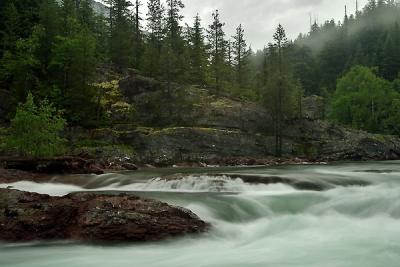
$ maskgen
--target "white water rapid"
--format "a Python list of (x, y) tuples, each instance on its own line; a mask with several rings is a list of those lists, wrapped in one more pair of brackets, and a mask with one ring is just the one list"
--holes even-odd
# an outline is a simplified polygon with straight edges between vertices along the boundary
[[(232, 169), (220, 172), (227, 174), (261, 176), (276, 176), (310, 182), (316, 181), (331, 185), (323, 192), (300, 190), (285, 184), (249, 184), (238, 178), (232, 179), (227, 176), (204, 174), (184, 175), (182, 179), (160, 179), (161, 173), (143, 173), (109, 174), (102, 176), (79, 176), (63, 177), (41, 184), (24, 181), (0, 186), (59, 196), (78, 191), (116, 191), (131, 192), (144, 197), (154, 198), (190, 209), (213, 226), (210, 232), (199, 236), (190, 236), (162, 242), (143, 244), (126, 244), (107, 246), (65, 242), (42, 242), (23, 244), (0, 243), (0, 267), (45, 267), (49, 266), (80, 267), (301, 267), (400, 267), (400, 162), (379, 162), (374, 163), (344, 164), (325, 166), (297, 166), (293, 167)], [(370, 184), (344, 186), (354, 180)]]

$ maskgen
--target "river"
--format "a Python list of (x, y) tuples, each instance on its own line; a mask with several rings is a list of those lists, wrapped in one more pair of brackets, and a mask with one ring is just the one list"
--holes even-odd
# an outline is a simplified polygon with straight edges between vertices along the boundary
[[(398, 267), (400, 263), (400, 162), (346, 163), (322, 166), (318, 165), (302, 166), (206, 169), (157, 169), (129, 173), (107, 174), (99, 176), (69, 176), (55, 177), (47, 183), (20, 182), (1, 186), (59, 196), (78, 191), (117, 191), (132, 192), (141, 196), (154, 198), (190, 209), (213, 226), (211, 232), (198, 236), (190, 236), (161, 242), (141, 244), (100, 245), (71, 242), (40, 242), (24, 244), (0, 243), (0, 267), (45, 267), (49, 266), (80, 267), (285, 267)], [(302, 190), (283, 184), (248, 184), (239, 179), (218, 176), (214, 173), (260, 176), (274, 176), (309, 182), (317, 181), (327, 187), (322, 192)], [(153, 178), (183, 172), (185, 179), (166, 181)], [(197, 173), (196, 177), (189, 174)]]

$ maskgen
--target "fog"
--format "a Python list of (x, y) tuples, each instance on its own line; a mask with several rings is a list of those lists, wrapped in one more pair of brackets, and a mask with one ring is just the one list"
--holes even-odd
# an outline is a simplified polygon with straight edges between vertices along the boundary
[[(199, 13), (204, 21), (204, 24), (209, 24), (212, 12), (216, 9), (220, 10), (223, 21), (226, 22), (225, 30), (229, 36), (233, 34), (236, 26), (241, 22), (244, 26), (248, 42), (255, 49), (261, 49), (266, 44), (272, 40), (272, 36), (276, 27), (280, 22), (285, 28), (290, 39), (295, 39), (299, 33), (305, 33), (309, 31), (310, 25), (310, 15), (312, 21), (316, 20), (320, 23), (332, 18), (336, 20), (343, 20), (344, 14), (344, 6), (348, 5), (348, 13), (355, 13), (356, 7), (355, 1), (343, 0), (244, 0), (240, 1), (230, 0), (184, 0), (186, 7), (184, 11), (185, 21), (190, 21), (195, 14)], [(369, 1), (365, 0), (359, 0), (360, 9)]]
[[(310, 16), (312, 21), (316, 20), (320, 23), (332, 18), (336, 20), (343, 20), (344, 14), (344, 6), (348, 5), (348, 14), (355, 13), (356, 7), (355, 0), (271, 0), (183, 0), (185, 7), (183, 11), (184, 19), (184, 23), (192, 24), (193, 18), (198, 12), (203, 20), (203, 27), (207, 26), (211, 21), (211, 14), (217, 9), (220, 11), (222, 20), (226, 23), (225, 30), (228, 36), (233, 35), (236, 27), (241, 23), (245, 29), (248, 42), (255, 50), (263, 48), (265, 44), (272, 41), (272, 36), (277, 25), (281, 23), (285, 28), (290, 39), (295, 39), (299, 33), (305, 33), (309, 31), (310, 26)], [(147, 14), (147, 8), (146, 1), (142, 0), (144, 4), (142, 8), (142, 15)], [(360, 10), (369, 0), (359, 0)]]

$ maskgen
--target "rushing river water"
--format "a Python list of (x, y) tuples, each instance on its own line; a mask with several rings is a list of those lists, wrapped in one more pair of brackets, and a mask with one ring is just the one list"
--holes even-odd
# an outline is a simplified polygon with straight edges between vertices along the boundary
[[(373, 163), (357, 163), (322, 166), (294, 166), (274, 168), (242, 168), (202, 170), (150, 170), (142, 172), (93, 176), (72, 176), (56, 177), (47, 183), (41, 184), (22, 182), (0, 186), (4, 187), (11, 186), (17, 189), (54, 195), (64, 195), (71, 192), (92, 190), (101, 191), (120, 191), (133, 192), (141, 196), (159, 199), (168, 203), (188, 208), (213, 225), (211, 232), (198, 236), (190, 236), (162, 242), (142, 244), (125, 244), (109, 246), (80, 244), (67, 242), (18, 244), (0, 244), (0, 267), (56, 267), (210, 267), (374, 267), (400, 267), (400, 162), (377, 162)], [(261, 176), (277, 176), (304, 182), (317, 182), (326, 186), (327, 190), (322, 192), (299, 190), (285, 184), (249, 184), (237, 179), (211, 175), (219, 173)], [(177, 173), (187, 173), (185, 179), (168, 181), (152, 178)], [(360, 180), (369, 186), (345, 185), (360, 184)], [(205, 173), (194, 177), (189, 173)]]

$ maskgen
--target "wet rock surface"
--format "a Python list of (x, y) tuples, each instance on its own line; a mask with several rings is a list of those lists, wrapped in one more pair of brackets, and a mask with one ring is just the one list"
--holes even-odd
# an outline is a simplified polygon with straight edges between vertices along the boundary
[(6, 169), (13, 169), (18, 170), (38, 173), (53, 174), (103, 174), (104, 172), (95, 164), (94, 160), (81, 157), (69, 156), (64, 157), (48, 158), (39, 159), (33, 158), (4, 158), (0, 159), (1, 165)]
[(18, 170), (10, 170), (4, 169), (0, 167), (0, 183), (12, 183), (20, 181), (34, 181), (38, 182), (47, 181), (49, 180), (49, 177), (45, 175), (41, 175), (29, 172), (22, 171)]
[(61, 197), (56, 197), (7, 189), (0, 189), (0, 240), (19, 242), (37, 240), (67, 240), (90, 241), (110, 241), (133, 242), (162, 240), (171, 237), (187, 234), (201, 233), (207, 230), (208, 224), (201, 220), (189, 210), (173, 206), (154, 200), (140, 198), (136, 196), (123, 194), (113, 195), (102, 195), (90, 193), (76, 193)]
[[(311, 179), (301, 180), (292, 178), (277, 176), (266, 176), (248, 175), (225, 173), (213, 173), (209, 174), (193, 174), (189, 175), (191, 177), (209, 176), (212, 177), (221, 178), (221, 180), (215, 180), (221, 183), (221, 187), (225, 182), (225, 178), (234, 179), (240, 179), (244, 182), (250, 184), (285, 184), (291, 186), (296, 189), (300, 190), (313, 191), (325, 191), (333, 188), (337, 186), (367, 186), (371, 184), (366, 181), (354, 179), (348, 179), (341, 177), (340, 179), (330, 180)], [(168, 181), (181, 180), (188, 176), (187, 174), (175, 174), (162, 177), (163, 180)]]
[(331, 161), (351, 161), (374, 160), (393, 160), (400, 159), (400, 138), (396, 136), (374, 134), (368, 133), (364, 131), (351, 129), (341, 126), (335, 123), (319, 120), (302, 120), (292, 122), (285, 128), (285, 137), (293, 142), (294, 154), (306, 154), (318, 160)]

